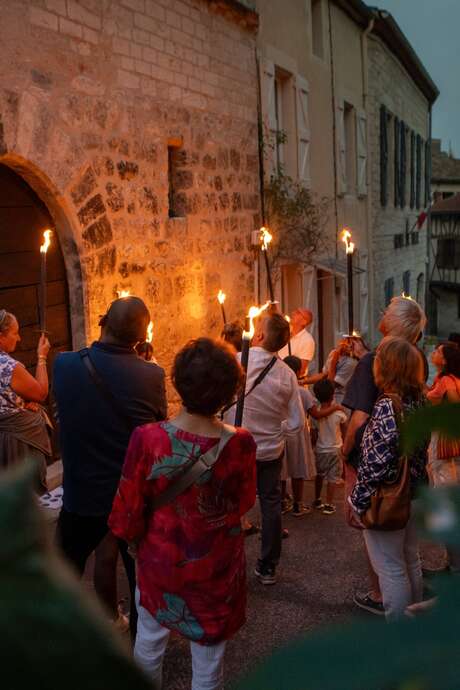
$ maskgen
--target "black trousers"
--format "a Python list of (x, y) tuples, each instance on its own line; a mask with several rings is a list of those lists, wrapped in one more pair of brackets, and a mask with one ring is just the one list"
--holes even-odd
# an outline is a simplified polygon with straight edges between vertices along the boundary
[(276, 567), (280, 559), (282, 539), (282, 526), (281, 483), (280, 479), (281, 473), (281, 457), (271, 461), (257, 461), (257, 490), (259, 498), (262, 519), (261, 532), (261, 556), (259, 560), (259, 567)]
[[(107, 522), (109, 516), (84, 516), (69, 512), (62, 508), (58, 519), (56, 536), (58, 545), (65, 558), (73, 565), (81, 577), (84, 572), (87, 560), (103, 539), (109, 530)], [(122, 540), (118, 539), (119, 552), (122, 558), (130, 590), (130, 632), (132, 640), (135, 640), (137, 625), (137, 611), (135, 603), (135, 593), (136, 583), (135, 562), (127, 552), (128, 544)]]

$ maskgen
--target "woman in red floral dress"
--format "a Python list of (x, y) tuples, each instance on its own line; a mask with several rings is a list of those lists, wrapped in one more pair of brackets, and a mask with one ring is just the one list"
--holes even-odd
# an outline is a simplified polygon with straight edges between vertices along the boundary
[(179, 414), (170, 421), (146, 425), (136, 429), (131, 438), (118, 491), (114, 502), (109, 524), (115, 535), (137, 545), (138, 629), (134, 654), (138, 662), (160, 686), (162, 661), (170, 631), (177, 632), (191, 641), (193, 668), (192, 690), (213, 690), (222, 686), (224, 644), (245, 622), (246, 592), (246, 575), (244, 541), (239, 520), (255, 502), (255, 442), (247, 430), (238, 429), (224, 448), (214, 466), (194, 484), (170, 503), (149, 514), (148, 507), (149, 499), (159, 496), (192, 462), (219, 442), (223, 426), (216, 416), (217, 412), (235, 396), (242, 382), (242, 370), (228, 346), (203, 337), (187, 344), (176, 356), (171, 377), (184, 405)]

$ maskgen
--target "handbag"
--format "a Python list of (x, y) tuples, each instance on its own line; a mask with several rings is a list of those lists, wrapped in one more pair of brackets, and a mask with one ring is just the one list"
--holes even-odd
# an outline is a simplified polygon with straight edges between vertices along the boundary
[[(460, 457), (460, 438), (451, 438), (438, 434), (437, 454), (437, 458), (441, 460), (451, 460), (449, 459)], [(455, 377), (448, 376), (453, 380), (460, 399), (460, 394)]]
[[(401, 456), (398, 460), (397, 474), (393, 480), (381, 482), (371, 498), (371, 505), (361, 517), (364, 528), (385, 531), (404, 529), (410, 517), (411, 507), (410, 461), (407, 456)], [(398, 425), (398, 427), (402, 418), (402, 405), (400, 399), (393, 396), (389, 396), (392, 400)]]

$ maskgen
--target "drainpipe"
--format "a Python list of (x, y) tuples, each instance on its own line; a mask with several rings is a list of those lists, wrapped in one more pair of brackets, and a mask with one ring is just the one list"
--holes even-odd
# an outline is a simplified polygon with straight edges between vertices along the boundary
[[(257, 106), (258, 128), (258, 145), (259, 167), (259, 186), (261, 210), (261, 214), (262, 226), (265, 226), (265, 208), (264, 185), (265, 181), (264, 160), (263, 118), (262, 107), (261, 81), (260, 64), (258, 51), (256, 46), (255, 54), (257, 81)], [(257, 251), (256, 257), (254, 262), (256, 291), (256, 303), (260, 304), (261, 289), (260, 262), (260, 251)]]
[(368, 297), (368, 318), (369, 328), (368, 339), (373, 340), (375, 327), (374, 308), (373, 309), (375, 292), (374, 285), (373, 235), (372, 230), (372, 181), (370, 141), (369, 133), (370, 129), (369, 96), (368, 37), (373, 30), (375, 22), (375, 16), (369, 20), (367, 27), (362, 34), (361, 39), (362, 71), (363, 107), (366, 114), (366, 123), (367, 131), (366, 135), (367, 149), (367, 204), (366, 208), (367, 226), (367, 239), (368, 259), (367, 263)]
[(430, 288), (430, 277), (431, 279), (430, 262), (431, 234), (431, 170), (432, 114), (432, 103), (430, 103), (428, 113), (428, 148), (430, 155), (430, 178), (429, 182), (430, 186), (429, 202), (427, 222), (426, 254), (425, 265), (425, 307), (428, 317), (428, 326), (429, 332), (437, 334), (437, 323), (434, 323), (434, 317), (435, 313), (432, 307), (433, 299), (437, 299), (432, 294)]

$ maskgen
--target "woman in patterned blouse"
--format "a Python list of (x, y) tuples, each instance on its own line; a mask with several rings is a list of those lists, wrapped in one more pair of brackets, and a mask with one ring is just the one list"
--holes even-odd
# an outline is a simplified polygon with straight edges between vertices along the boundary
[[(374, 365), (374, 376), (377, 385), (382, 394), (377, 401), (363, 437), (361, 448), (361, 459), (358, 469), (357, 481), (349, 500), (358, 518), (370, 507), (371, 498), (381, 483), (395, 478), (400, 456), (398, 419), (400, 415), (405, 416), (424, 403), (424, 363), (419, 351), (405, 340), (397, 337), (385, 337), (377, 349)], [(408, 605), (421, 601), (423, 589), (422, 576), (414, 517), (412, 515), (404, 529), (387, 531), (364, 529), (364, 537), (373, 568), (378, 575), (386, 617), (391, 619), (402, 615)], [(418, 485), (427, 482), (427, 449), (425, 445), (409, 457), (411, 486), (413, 496)]]
[(239, 520), (255, 502), (255, 443), (248, 431), (239, 428), (226, 445), (212, 469), (171, 502), (149, 514), (146, 508), (150, 499), (162, 494), (191, 463), (218, 443), (224, 427), (216, 415), (236, 394), (242, 381), (242, 369), (229, 346), (203, 337), (186, 345), (175, 357), (172, 379), (183, 405), (179, 414), (169, 421), (138, 427), (132, 435), (109, 524), (116, 536), (137, 544), (138, 626), (134, 653), (137, 661), (161, 688), (162, 660), (171, 630), (190, 640), (193, 665), (192, 690), (211, 690), (222, 687), (224, 649), (227, 642), (245, 622), (246, 576), (244, 541)]
[(51, 445), (45, 424), (46, 420), (38, 404), (46, 399), (48, 392), (47, 357), (51, 345), (45, 335), (41, 335), (37, 349), (38, 361), (34, 378), (22, 364), (11, 356), (20, 340), (19, 326), (16, 317), (4, 309), (0, 309), (0, 468), (31, 458), (38, 463), (42, 488), (45, 489), (46, 462), (45, 457), (51, 455)]

